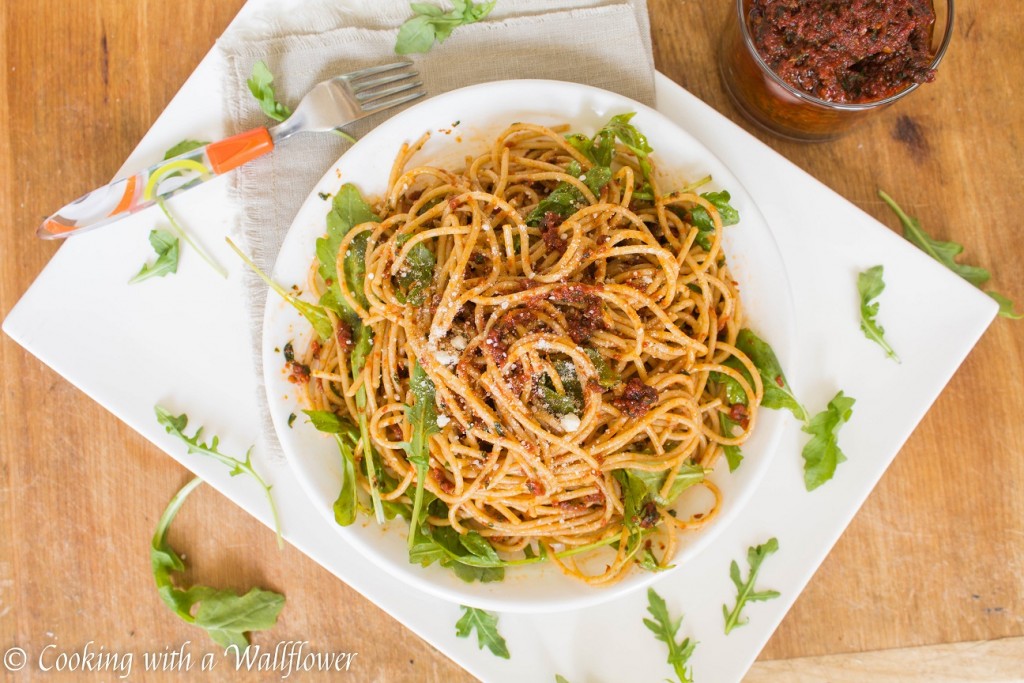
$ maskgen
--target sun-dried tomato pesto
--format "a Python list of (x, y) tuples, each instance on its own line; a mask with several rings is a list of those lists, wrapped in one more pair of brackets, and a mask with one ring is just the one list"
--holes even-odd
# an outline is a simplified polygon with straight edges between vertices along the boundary
[(752, 38), (761, 57), (775, 73), (792, 86), (826, 101), (845, 103), (862, 103), (880, 100), (902, 91), (913, 83), (933, 81), (931, 38), (935, 15), (931, 0), (753, 0), (748, 19)]

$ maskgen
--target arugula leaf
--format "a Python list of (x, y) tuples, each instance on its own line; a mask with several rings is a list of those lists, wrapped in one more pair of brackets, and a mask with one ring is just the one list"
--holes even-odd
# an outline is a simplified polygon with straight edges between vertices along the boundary
[[(710, 250), (712, 236), (715, 230), (714, 222), (706, 209), (702, 206), (696, 205), (690, 209), (688, 221), (698, 229), (698, 234), (695, 240), (699, 246), (706, 251)], [(719, 192), (706, 192), (699, 195), (717, 208), (723, 227), (734, 225), (740, 221), (738, 211), (729, 204), (731, 197), (727, 191)], [(683, 219), (688, 220), (684, 214)]]
[[(190, 235), (174, 217), (163, 198), (157, 197), (157, 204), (169, 222), (172, 232), (178, 237), (182, 239), (194, 249), (206, 263), (212, 267), (222, 277), (227, 278), (227, 271), (208, 254)], [(169, 148), (165, 153), (164, 160), (168, 160), (177, 156), (204, 146), (210, 143), (186, 139)], [(181, 171), (176, 171), (165, 176), (169, 178), (181, 174)], [(189, 184), (199, 183), (201, 179), (196, 179)], [(152, 244), (152, 234), (150, 240)]]
[(597, 167), (610, 168), (614, 153), (615, 134), (611, 131), (603, 128), (592, 139), (580, 133), (566, 135), (565, 139), (569, 144), (582, 153)]
[(879, 309), (879, 302), (871, 303), (871, 300), (876, 298), (883, 292), (885, 285), (883, 278), (883, 265), (877, 265), (859, 274), (857, 284), (861, 302), (860, 308), (861, 316), (861, 329), (867, 338), (881, 346), (888, 356), (897, 362), (901, 362), (894, 350), (884, 338), (884, 328), (875, 320)]
[[(424, 303), (427, 290), (433, 281), (436, 263), (436, 258), (432, 251), (422, 242), (418, 242), (409, 252), (401, 270), (395, 278), (398, 286), (397, 297), (401, 303), (419, 306)], [(409, 235), (403, 235), (398, 241), (399, 248), (409, 239)]]
[(302, 410), (310, 419), (311, 424), (320, 432), (332, 434), (354, 434), (357, 428), (347, 419), (342, 417), (331, 411), (321, 410)]
[[(583, 196), (575, 186), (568, 182), (562, 180), (546, 198), (542, 199), (534, 209), (527, 217), (527, 225), (534, 227), (539, 226), (548, 212), (554, 213), (565, 219), (577, 212), (584, 202)], [(576, 177), (582, 175), (582, 167), (574, 160), (567, 165), (565, 174)]]
[(199, 141), (188, 139), (184, 139), (167, 150), (164, 156), (164, 160), (168, 160), (194, 150), (205, 146), (210, 143), (207, 141)]
[(479, 649), (486, 647), (493, 654), (498, 657), (509, 659), (510, 655), (505, 641), (498, 631), (498, 617), (481, 609), (465, 606), (461, 606), (464, 614), (456, 623), (456, 636), (462, 638), (467, 638), (474, 629), (476, 630)]
[(692, 669), (688, 669), (688, 662), (698, 643), (687, 637), (678, 643), (676, 640), (683, 617), (674, 620), (670, 617), (665, 600), (652, 588), (648, 588), (648, 611), (653, 619), (644, 618), (642, 623), (654, 634), (656, 639), (666, 644), (668, 648), (668, 657), (667, 661), (673, 668), (680, 683), (693, 683)]
[[(432, 527), (427, 523), (413, 526), (411, 532), (414, 540), (410, 548), (410, 562), (428, 566), (436, 561), (446, 568), (450, 569), (462, 580), (468, 582), (478, 581), (483, 582), (501, 581), (504, 577), (504, 567), (511, 563), (502, 560), (487, 540), (475, 531), (460, 534), (450, 527)], [(516, 565), (542, 561), (546, 557), (541, 556), (525, 560), (515, 561)]]
[(999, 304), (999, 315), (1010, 319), (1017, 320), (1024, 318), (1024, 314), (1018, 313), (1014, 310), (1014, 303), (1006, 297), (994, 291), (989, 290), (985, 292)]
[[(738, 381), (732, 377), (724, 373), (718, 372), (711, 372), (709, 379), (719, 384), (724, 388), (725, 394), (725, 399), (729, 405), (741, 404), (746, 406), (749, 403), (747, 395)], [(722, 364), (739, 372), (748, 382), (752, 387), (753, 385), (751, 378), (745, 367), (736, 357), (732, 356)]]
[(602, 135), (612, 134), (635, 154), (645, 180), (651, 176), (652, 168), (648, 157), (653, 151), (646, 138), (630, 121), (635, 115), (635, 111), (612, 117), (608, 124), (601, 130)]
[(355, 521), (358, 508), (358, 488), (355, 477), (355, 458), (354, 451), (359, 439), (358, 431), (355, 425), (331, 411), (304, 410), (314, 427), (319, 431), (333, 435), (341, 453), (343, 464), (343, 480), (341, 489), (333, 507), (336, 522), (341, 526), (351, 525)]
[(567, 679), (562, 676), (558, 674), (555, 674), (555, 683), (570, 683)]
[(589, 347), (583, 349), (594, 365), (598, 373), (598, 383), (603, 388), (611, 388), (617, 385), (621, 380), (619, 373), (612, 368), (598, 350)]
[(416, 540), (413, 530), (420, 524), (425, 480), (429, 464), (429, 440), (431, 435), (438, 433), (436, 406), (435, 385), (417, 360), (414, 365), (410, 378), (410, 388), (415, 399), (414, 405), (405, 407), (406, 418), (413, 430), (412, 442), (404, 442), (400, 445), (408, 453), (408, 459), (416, 468), (417, 476), (408, 545), (411, 550)]
[(755, 591), (754, 585), (762, 563), (766, 557), (776, 552), (779, 547), (777, 539), (773, 537), (764, 544), (749, 548), (747, 556), (749, 568), (748, 577), (746, 581), (741, 580), (739, 566), (735, 560), (731, 561), (730, 572), (730, 577), (738, 592), (735, 606), (731, 611), (723, 604), (723, 613), (725, 620), (725, 632), (727, 636), (733, 629), (746, 624), (749, 620), (741, 617), (741, 613), (747, 602), (765, 601), (779, 597), (780, 593), (774, 590)]
[[(630, 533), (627, 541), (626, 554), (627, 558), (633, 556), (643, 548), (643, 539), (654, 531), (660, 520), (660, 511), (672, 505), (685, 489), (703, 481), (706, 472), (702, 467), (695, 465), (683, 465), (677, 474), (666, 497), (660, 496), (660, 491), (665, 483), (667, 472), (652, 472), (635, 469), (618, 469), (611, 472), (619, 483), (622, 493), (624, 510), (623, 522)], [(658, 565), (653, 556), (648, 558), (642, 553), (638, 561), (642, 568), (657, 571), (668, 568)]]
[[(736, 471), (743, 459), (743, 457), (740, 447), (735, 445), (727, 445), (723, 444), (722, 448), (728, 464), (730, 472)], [(722, 431), (725, 435), (733, 436), (733, 429), (738, 425), (725, 413), (719, 413), (719, 417)]]
[[(337, 259), (341, 243), (350, 230), (360, 224), (380, 220), (372, 208), (363, 198), (356, 186), (346, 182), (332, 199), (332, 207), (327, 216), (327, 236), (316, 241), (316, 252), (318, 260), (318, 272), (328, 288), (320, 300), (320, 305), (334, 311), (353, 329), (353, 347), (349, 354), (352, 378), (356, 379), (361, 372), (372, 349), (373, 336), (372, 329), (362, 324), (358, 316), (342, 297), (338, 282)], [(353, 297), (365, 308), (368, 304), (364, 291), (365, 269), (365, 252), (368, 234), (363, 232), (351, 241), (343, 260), (343, 276)], [(385, 520), (384, 504), (380, 497), (378, 480), (385, 475), (383, 469), (378, 476), (365, 412), (359, 412), (359, 429), (373, 510), (378, 523), (383, 524)], [(362, 411), (366, 404), (365, 386), (356, 392), (356, 406)]]
[(564, 393), (560, 394), (555, 390), (554, 385), (550, 378), (546, 375), (537, 386), (541, 400), (546, 410), (554, 415), (559, 416), (571, 413), (580, 415), (583, 408), (583, 397), (582, 386), (573, 363), (566, 359), (555, 360), (553, 364), (563, 386)]
[(990, 279), (990, 274), (986, 269), (956, 262), (955, 258), (963, 252), (964, 247), (958, 243), (935, 240), (926, 233), (917, 219), (906, 214), (889, 195), (879, 189), (878, 194), (896, 214), (902, 224), (904, 235), (909, 241), (929, 255), (972, 284), (979, 287)]
[(612, 179), (612, 172), (610, 168), (606, 166), (594, 166), (585, 173), (584, 181), (587, 186), (594, 195), (599, 197), (601, 190)]
[(248, 449), (244, 462), (218, 451), (219, 438), (214, 435), (210, 443), (200, 441), (203, 428), (199, 427), (191, 438), (184, 433), (188, 423), (188, 418), (186, 414), (175, 416), (157, 404), (154, 408), (158, 423), (165, 427), (167, 432), (187, 445), (187, 454), (205, 455), (217, 461), (229, 468), (231, 477), (246, 474), (252, 477), (263, 489), (271, 510), (279, 548), (283, 548), (283, 542), (278, 511), (271, 492), (271, 488), (253, 467), (251, 459), (252, 447)]
[[(685, 464), (680, 466), (666, 497), (661, 497), (660, 492), (669, 474), (665, 471), (649, 471), (637, 469), (629, 469), (615, 470), (616, 473), (621, 472), (623, 477), (627, 480), (626, 486), (628, 491), (627, 496), (631, 495), (635, 497), (633, 501), (627, 501), (626, 505), (636, 510), (642, 509), (647, 502), (652, 501), (657, 505), (664, 508), (672, 505), (683, 491), (703, 481), (706, 473), (705, 469), (699, 465), (693, 464)], [(632, 521), (628, 523), (636, 523), (636, 519)]]
[(287, 291), (280, 285), (269, 278), (229, 237), (225, 237), (226, 241), (235, 252), (267, 285), (296, 309), (312, 326), (321, 340), (325, 341), (333, 335), (333, 326), (322, 306), (303, 301)]
[(247, 82), (250, 91), (259, 103), (261, 109), (265, 115), (280, 122), (286, 120), (292, 113), (289, 107), (277, 101), (273, 85), (273, 76), (265, 62), (261, 60), (253, 64), (251, 75)]
[(808, 491), (814, 490), (832, 478), (838, 465), (847, 459), (840, 449), (838, 443), (838, 429), (850, 419), (855, 399), (845, 396), (841, 390), (829, 403), (826, 409), (816, 415), (801, 429), (805, 432), (812, 435), (812, 439), (805, 445), (802, 454), (805, 461), (804, 472), (805, 486)]
[(427, 3), (415, 2), (409, 3), (414, 15), (399, 28), (395, 48), (397, 54), (425, 53), (429, 51), (435, 42), (441, 43), (448, 38), (454, 28), (480, 21), (488, 15), (496, 4), (496, 0), (478, 4), (468, 0), (453, 0), (453, 10), (445, 12), (442, 8)]
[(157, 255), (156, 261), (151, 264), (144, 264), (138, 273), (128, 283), (134, 284), (153, 277), (162, 277), (177, 271), (179, 256), (179, 239), (169, 232), (162, 230), (152, 230), (149, 235), (149, 241)]
[(197, 476), (176, 493), (159, 519), (151, 544), (150, 555), (152, 572), (161, 598), (183, 621), (202, 627), (216, 643), (225, 648), (234, 645), (241, 651), (250, 645), (246, 632), (269, 629), (274, 626), (285, 601), (285, 596), (255, 587), (242, 596), (231, 591), (199, 586), (182, 589), (175, 585), (171, 574), (185, 570), (184, 562), (166, 540), (168, 528), (187, 497), (203, 481)]
[(757, 368), (762, 379), (763, 389), (762, 407), (773, 409), (786, 409), (791, 411), (798, 420), (807, 421), (807, 411), (796, 398), (784, 375), (776, 355), (770, 346), (750, 330), (745, 328), (738, 333), (736, 347), (748, 356)]
[[(352, 326), (358, 319), (341, 295), (336, 264), (341, 242), (352, 228), (363, 223), (379, 221), (371, 206), (365, 201), (357, 187), (347, 182), (339, 190), (332, 200), (332, 208), (327, 217), (327, 236), (316, 240), (316, 252), (318, 260), (318, 273), (327, 285), (332, 297), (332, 309)], [(344, 273), (348, 287), (354, 298), (365, 307), (366, 303), (364, 288), (365, 264), (365, 252), (368, 235), (364, 232), (351, 242), (343, 261)]]

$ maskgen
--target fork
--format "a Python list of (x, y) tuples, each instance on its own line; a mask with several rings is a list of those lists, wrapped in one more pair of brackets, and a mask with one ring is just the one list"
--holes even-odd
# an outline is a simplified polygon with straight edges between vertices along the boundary
[(410, 102), (425, 95), (417, 72), (409, 70), (413, 62), (404, 61), (358, 70), (321, 82), (306, 94), (290, 117), (272, 128), (259, 127), (216, 142), (201, 146), (160, 162), (132, 176), (118, 180), (90, 192), (64, 207), (44, 221), (36, 231), (42, 239), (60, 239), (106, 225), (156, 204), (272, 151), (277, 144), (297, 133), (331, 131), (370, 115)]

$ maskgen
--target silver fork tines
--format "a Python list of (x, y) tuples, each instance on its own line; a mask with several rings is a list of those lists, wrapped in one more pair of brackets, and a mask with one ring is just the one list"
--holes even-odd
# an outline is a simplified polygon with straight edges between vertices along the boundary
[(363, 69), (344, 74), (318, 84), (300, 103), (291, 117), (271, 131), (276, 142), (300, 131), (323, 131), (338, 128), (373, 113), (401, 105), (424, 96), (421, 81), (416, 80), (418, 73), (409, 69), (414, 64), (408, 60)]

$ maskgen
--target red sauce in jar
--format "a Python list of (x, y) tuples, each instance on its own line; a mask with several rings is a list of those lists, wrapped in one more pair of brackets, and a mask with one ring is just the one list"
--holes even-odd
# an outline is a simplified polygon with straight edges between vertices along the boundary
[(881, 100), (896, 94), (914, 83), (933, 81), (931, 35), (936, 16), (930, 0), (753, 0), (747, 17), (752, 39), (763, 60), (781, 78), (794, 87), (826, 101), (845, 103), (863, 103)]

